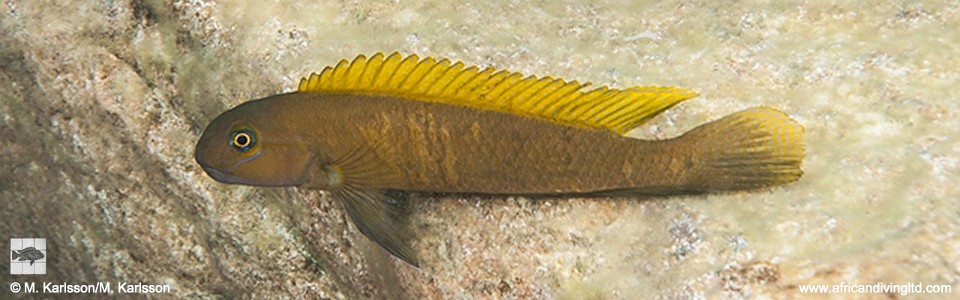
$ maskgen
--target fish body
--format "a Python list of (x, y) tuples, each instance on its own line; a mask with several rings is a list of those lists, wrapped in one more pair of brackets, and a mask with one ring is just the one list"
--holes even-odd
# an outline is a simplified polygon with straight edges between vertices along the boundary
[(28, 247), (18, 251), (16, 250), (12, 251), (12, 259), (20, 261), (30, 261), (30, 265), (34, 265), (35, 261), (43, 259), (45, 257), (43, 253), (37, 249), (33, 247)]
[(460, 193), (545, 195), (554, 194), (674, 194), (753, 189), (795, 181), (801, 176), (800, 163), (803, 156), (802, 127), (783, 113), (767, 107), (750, 108), (696, 128), (674, 139), (642, 140), (625, 137), (626, 132), (666, 109), (696, 95), (686, 90), (661, 87), (637, 87), (624, 90), (601, 88), (583, 92), (585, 85), (551, 78), (524, 77), (516, 73), (482, 70), (449, 61), (379, 54), (343, 62), (301, 81), (298, 91), (247, 102), (220, 115), (206, 129), (196, 147), (196, 159), (211, 177), (225, 183), (266, 186), (293, 186), (331, 191), (341, 201), (360, 230), (397, 256), (416, 266), (416, 261), (401, 225), (402, 218), (388, 190)]
[[(393, 96), (307, 93), (295, 92), (256, 100), (224, 114), (223, 118), (248, 119), (253, 111), (257, 118), (268, 120), (296, 120), (296, 125), (262, 128), (258, 138), (264, 144), (276, 142), (274, 148), (285, 155), (277, 155), (284, 162), (263, 160), (262, 166), (251, 161), (232, 170), (256, 169), (247, 173), (270, 176), (258, 181), (214, 173), (214, 178), (228, 183), (291, 186), (308, 186), (321, 189), (331, 188), (330, 177), (352, 177), (355, 183), (366, 187), (429, 192), (503, 194), (558, 194), (615, 191), (635, 191), (639, 193), (690, 192), (761, 187), (763, 182), (744, 182), (740, 185), (717, 181), (723, 178), (701, 176), (708, 158), (702, 156), (704, 147), (721, 147), (727, 140), (727, 135), (720, 135), (720, 139), (705, 137), (699, 130), (674, 139), (651, 141), (629, 138), (604, 130), (564, 125), (497, 111), (481, 110), (449, 104), (416, 101)], [(755, 109), (754, 113), (783, 117), (770, 109)], [(206, 169), (231, 170), (230, 165), (205, 165)], [(338, 161), (357, 155), (349, 165), (338, 165)], [(270, 149), (264, 149), (259, 159), (270, 156)], [(365, 174), (350, 173), (350, 168), (362, 170)], [(207, 162), (202, 150), (198, 159)], [(696, 146), (712, 142), (720, 145)], [(224, 133), (230, 130), (210, 128)]]

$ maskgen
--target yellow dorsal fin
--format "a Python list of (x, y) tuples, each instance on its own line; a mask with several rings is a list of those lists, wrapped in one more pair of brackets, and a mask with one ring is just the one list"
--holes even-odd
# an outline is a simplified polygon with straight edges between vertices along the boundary
[(547, 120), (563, 124), (608, 130), (622, 134), (678, 103), (696, 96), (692, 91), (670, 87), (640, 86), (621, 90), (602, 87), (588, 91), (583, 89), (590, 83), (569, 82), (549, 77), (539, 78), (506, 71), (497, 71), (491, 68), (466, 67), (460, 62), (452, 63), (446, 59), (437, 60), (429, 57), (422, 60), (416, 55), (402, 57), (398, 52), (388, 56), (378, 53), (368, 58), (362, 54), (351, 61), (343, 60), (333, 67), (328, 67), (318, 74), (314, 73), (299, 82), (298, 92), (378, 94), (397, 96), (414, 100), (454, 104), (483, 109), (503, 111)]

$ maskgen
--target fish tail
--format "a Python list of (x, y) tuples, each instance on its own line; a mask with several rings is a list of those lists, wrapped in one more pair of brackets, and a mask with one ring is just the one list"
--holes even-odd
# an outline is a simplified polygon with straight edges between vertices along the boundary
[(804, 145), (802, 139), (803, 127), (784, 113), (768, 107), (756, 107), (738, 112), (694, 129), (684, 136), (693, 146), (695, 167), (690, 181), (691, 189), (703, 191), (744, 190), (784, 184), (798, 180), (802, 175), (801, 163), (804, 156)]
[(18, 259), (21, 255), (18, 251), (14, 250), (13, 251), (12, 250), (13, 254), (12, 260), (14, 260)]

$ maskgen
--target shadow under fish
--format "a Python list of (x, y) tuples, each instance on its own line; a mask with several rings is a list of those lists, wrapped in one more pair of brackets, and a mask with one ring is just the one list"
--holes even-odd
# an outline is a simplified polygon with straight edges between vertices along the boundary
[(662, 140), (639, 140), (623, 135), (675, 104), (697, 96), (693, 91), (671, 87), (641, 86), (619, 90), (604, 87), (588, 90), (586, 84), (548, 77), (526, 77), (518, 73), (468, 67), (459, 62), (379, 53), (368, 58), (364, 54), (301, 80), (297, 91), (250, 101), (222, 113), (209, 124), (195, 147), (196, 160), (213, 179), (225, 183), (262, 186), (292, 186), (330, 191), (341, 202), (359, 230), (394, 255), (411, 264), (418, 265), (401, 212), (401, 200), (392, 191), (514, 195), (637, 194), (676, 194), (747, 190), (783, 184), (800, 179), (803, 155), (802, 126), (781, 111), (765, 107), (750, 108), (698, 127), (678, 137)]

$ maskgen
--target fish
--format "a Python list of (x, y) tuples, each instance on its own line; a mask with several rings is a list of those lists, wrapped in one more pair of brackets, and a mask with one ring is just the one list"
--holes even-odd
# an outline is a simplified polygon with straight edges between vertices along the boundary
[(410, 244), (411, 232), (405, 228), (404, 197), (396, 195), (408, 192), (501, 195), (560, 196), (674, 195), (751, 190), (790, 183), (802, 177), (801, 163), (804, 156), (803, 126), (782, 111), (763, 106), (746, 109), (697, 127), (674, 138), (646, 140), (628, 137), (627, 133), (680, 102), (698, 96), (694, 91), (676, 87), (644, 86), (616, 89), (550, 77), (525, 76), (520, 73), (466, 65), (446, 59), (378, 53), (342, 61), (301, 79), (296, 91), (244, 102), (213, 118), (196, 143), (195, 160), (210, 177), (221, 183), (271, 187), (295, 187), (325, 191), (340, 202), (359, 231), (402, 260), (417, 267), (420, 263)]
[(30, 265), (34, 265), (35, 261), (43, 259), (46, 256), (42, 252), (34, 247), (27, 247), (19, 251), (15, 250), (12, 251), (12, 259), (19, 261), (30, 261)]

